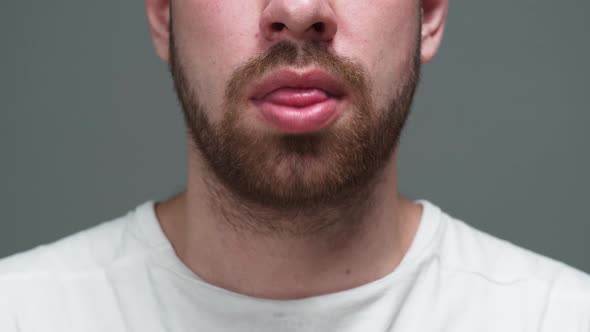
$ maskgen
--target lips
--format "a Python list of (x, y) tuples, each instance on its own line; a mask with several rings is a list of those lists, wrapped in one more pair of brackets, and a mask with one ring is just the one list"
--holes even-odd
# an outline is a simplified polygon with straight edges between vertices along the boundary
[(260, 119), (267, 124), (284, 133), (299, 134), (315, 132), (323, 129), (334, 123), (342, 112), (344, 99), (347, 94), (345, 86), (329, 74), (319, 70), (300, 72), (288, 70), (284, 70), (273, 73), (253, 86), (250, 98), (259, 111)]

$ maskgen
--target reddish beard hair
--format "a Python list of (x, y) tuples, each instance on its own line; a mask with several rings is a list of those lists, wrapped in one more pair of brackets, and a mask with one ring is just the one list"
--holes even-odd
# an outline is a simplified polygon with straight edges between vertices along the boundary
[[(334, 54), (323, 44), (310, 41), (301, 45), (288, 41), (279, 42), (263, 53), (249, 60), (233, 72), (226, 87), (222, 110), (205, 110), (189, 79), (171, 28), (170, 59), (170, 69), (191, 139), (210, 172), (215, 178), (206, 181), (219, 199), (228, 193), (235, 202), (240, 202), (275, 211), (294, 214), (299, 216), (328, 207), (336, 208), (354, 205), (364, 206), (368, 203), (371, 191), (397, 147), (401, 133), (410, 110), (420, 71), (419, 43), (411, 65), (406, 72), (400, 74), (402, 80), (387, 108), (378, 113), (371, 96), (372, 87), (366, 72), (360, 64), (351, 59)], [(242, 116), (248, 101), (244, 91), (249, 84), (277, 68), (288, 67), (317, 67), (327, 71), (349, 87), (354, 92), (350, 97), (349, 117), (339, 125), (317, 133), (296, 135), (261, 133), (243, 125)], [(219, 123), (211, 123), (207, 115), (208, 111), (221, 112), (223, 116)]]

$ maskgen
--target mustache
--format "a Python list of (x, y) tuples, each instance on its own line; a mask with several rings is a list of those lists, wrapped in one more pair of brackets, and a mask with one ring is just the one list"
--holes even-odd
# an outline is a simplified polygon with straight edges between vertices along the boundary
[(243, 89), (252, 82), (281, 67), (292, 67), (296, 68), (315, 67), (323, 69), (354, 91), (366, 95), (370, 89), (368, 76), (362, 65), (353, 59), (335, 54), (325, 43), (308, 40), (301, 44), (287, 40), (283, 40), (248, 61), (236, 69), (228, 82), (225, 92), (225, 99), (229, 102), (236, 101), (243, 97)]

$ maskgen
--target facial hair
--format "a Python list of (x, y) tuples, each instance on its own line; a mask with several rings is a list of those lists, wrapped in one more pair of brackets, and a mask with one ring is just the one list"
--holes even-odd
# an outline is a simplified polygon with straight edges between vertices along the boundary
[[(365, 207), (370, 201), (371, 191), (394, 154), (411, 105), (419, 74), (419, 45), (411, 65), (404, 73), (400, 73), (401, 84), (394, 89), (394, 96), (385, 109), (377, 111), (372, 95), (372, 83), (360, 62), (336, 54), (323, 44), (311, 41), (299, 44), (284, 40), (239, 66), (227, 82), (222, 109), (205, 109), (183, 65), (183, 55), (177, 47), (171, 28), (170, 69), (193, 145), (214, 178), (205, 179), (217, 200), (216, 205), (224, 205), (219, 200), (230, 198), (247, 214), (252, 212), (251, 207), (279, 213), (284, 216), (311, 216), (327, 209), (349, 211), (351, 206)], [(339, 123), (315, 133), (295, 134), (263, 132), (247, 126), (243, 118), (244, 112), (253, 110), (245, 93), (247, 86), (274, 70), (283, 67), (300, 68), (319, 68), (334, 76), (352, 92), (345, 110), (347, 117)], [(212, 112), (222, 112), (220, 123), (212, 123), (208, 115)], [(265, 225), (270, 229), (276, 229), (276, 225)], [(272, 223), (271, 212), (267, 223)]]

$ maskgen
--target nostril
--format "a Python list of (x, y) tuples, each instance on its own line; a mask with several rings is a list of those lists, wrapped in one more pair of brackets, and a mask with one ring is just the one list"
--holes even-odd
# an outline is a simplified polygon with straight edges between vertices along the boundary
[(325, 24), (321, 22), (320, 22), (313, 24), (312, 27), (316, 32), (320, 32), (320, 33), (324, 32), (325, 28)]
[(274, 31), (278, 32), (282, 31), (285, 27), (285, 24), (277, 22), (271, 24), (271, 29)]

